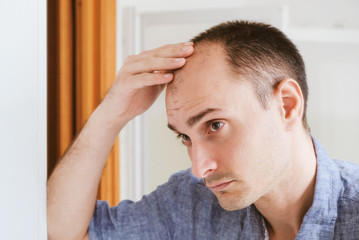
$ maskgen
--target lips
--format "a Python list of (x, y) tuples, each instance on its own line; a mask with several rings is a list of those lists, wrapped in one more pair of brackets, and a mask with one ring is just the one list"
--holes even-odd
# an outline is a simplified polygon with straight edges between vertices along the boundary
[(224, 182), (211, 185), (213, 186), (207, 186), (214, 192), (218, 192), (223, 191), (234, 181), (232, 180), (233, 181)]

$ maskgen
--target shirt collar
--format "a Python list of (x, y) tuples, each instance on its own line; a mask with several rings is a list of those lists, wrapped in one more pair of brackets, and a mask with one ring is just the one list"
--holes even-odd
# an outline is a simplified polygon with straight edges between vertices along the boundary
[[(340, 177), (337, 171), (335, 171), (335, 167), (333, 162), (324, 148), (314, 137), (312, 137), (317, 159), (317, 168), (315, 190), (313, 204), (305, 216), (299, 232), (296, 238), (305, 239), (310, 236), (321, 236), (321, 239), (333, 239), (335, 223), (337, 216), (337, 204), (340, 193), (340, 185), (339, 187)], [(315, 231), (319, 231), (316, 234)]]

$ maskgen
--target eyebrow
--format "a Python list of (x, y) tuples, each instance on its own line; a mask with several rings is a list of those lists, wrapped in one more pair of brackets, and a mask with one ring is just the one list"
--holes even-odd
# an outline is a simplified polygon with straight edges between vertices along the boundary
[(197, 123), (203, 118), (210, 113), (215, 112), (217, 112), (221, 110), (222, 109), (216, 108), (208, 108), (195, 115), (189, 118), (188, 118), (186, 122), (189, 127), (191, 127), (195, 125)]
[(169, 123), (167, 125), (169, 129), (175, 132), (179, 132), (174, 126)]
[[(213, 112), (217, 112), (222, 110), (218, 108), (208, 108), (204, 110), (193, 116), (187, 119), (186, 124), (190, 127), (194, 126), (197, 123), (207, 115)], [(179, 132), (174, 126), (169, 123), (167, 125), (169, 129), (173, 130), (171, 131)]]

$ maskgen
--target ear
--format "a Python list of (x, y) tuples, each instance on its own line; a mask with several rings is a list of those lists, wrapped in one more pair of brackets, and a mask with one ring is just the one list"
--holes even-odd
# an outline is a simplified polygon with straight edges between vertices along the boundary
[(280, 109), (281, 118), (284, 123), (287, 130), (292, 130), (294, 126), (298, 123), (302, 124), (302, 118), (304, 110), (304, 100), (301, 89), (299, 85), (295, 80), (291, 79), (286, 79), (281, 81), (277, 87), (274, 92), (274, 97), (278, 100)]

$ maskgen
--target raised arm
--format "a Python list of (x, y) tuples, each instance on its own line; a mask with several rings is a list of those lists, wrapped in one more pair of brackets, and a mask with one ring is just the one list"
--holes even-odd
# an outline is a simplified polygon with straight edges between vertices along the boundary
[(107, 95), (91, 116), (81, 132), (63, 157), (51, 176), (47, 185), (47, 203), (48, 239), (83, 239), (87, 234), (87, 229), (93, 214), (98, 186), (107, 157), (112, 146), (121, 129), (125, 126), (128, 121), (147, 110), (153, 103), (166, 84), (173, 79), (172, 70), (182, 67), (185, 63), (185, 58), (193, 53), (192, 43), (182, 43), (180, 44), (167, 45), (153, 50), (145, 51), (140, 54), (127, 57), (124, 64), (118, 74), (115, 81)]

